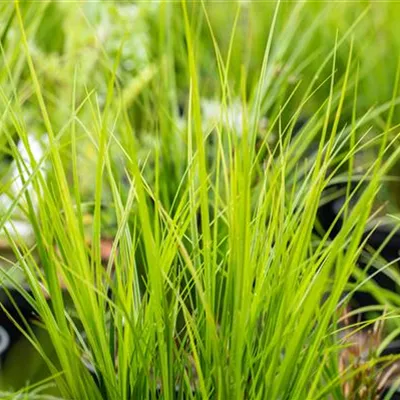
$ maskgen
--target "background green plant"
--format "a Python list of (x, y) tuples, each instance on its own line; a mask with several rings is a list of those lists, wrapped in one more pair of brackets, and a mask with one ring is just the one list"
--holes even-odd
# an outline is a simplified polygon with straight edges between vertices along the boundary
[[(12, 200), (0, 213), (3, 241), (13, 255), (3, 255), (2, 281), (22, 292), (42, 319), (33, 333), (23, 325), (32, 360), (45, 365), (20, 376), (12, 367), (25, 362), (16, 354), (0, 372), (4, 398), (46, 398), (44, 393), (67, 399), (208, 398), (303, 399), (344, 398), (342, 384), (356, 373), (354, 368), (339, 369), (339, 356), (344, 345), (338, 332), (339, 305), (352, 274), (367, 280), (356, 268), (363, 232), (385, 177), (395, 171), (398, 154), (398, 64), (397, 3), (381, 2), (229, 2), (76, 2), (19, 2), (1, 4), (1, 154), (12, 156), (24, 187), (13, 194), (9, 160), (1, 163), (2, 187)], [(345, 222), (336, 239), (317, 238), (313, 231), (324, 190), (335, 180), (348, 180), (356, 175), (365, 181), (355, 207), (344, 206)], [(397, 330), (398, 294), (380, 293), (381, 306)], [(12, 232), (5, 223), (24, 219), (34, 230), (30, 241)], [(28, 160), (20, 155), (17, 140), (29, 149), (32, 138), (45, 142), (43, 156), (28, 153)], [(101, 256), (102, 240), (112, 237), (113, 247), (106, 267)], [(395, 183), (382, 196), (396, 205)], [(294, 136), (294, 126), (301, 117), (309, 122)], [(82, 361), (82, 357), (96, 368), (95, 380)], [(377, 290), (371, 282), (364, 282), (360, 289)], [(60, 277), (68, 292), (62, 292)]]

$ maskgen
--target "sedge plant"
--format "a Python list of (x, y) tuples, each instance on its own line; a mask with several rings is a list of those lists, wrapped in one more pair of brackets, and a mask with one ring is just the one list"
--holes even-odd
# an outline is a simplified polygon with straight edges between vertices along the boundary
[[(226, 16), (217, 5), (206, 2), (156, 3), (132, 6), (129, 11), (157, 29), (157, 34), (142, 37), (149, 55), (130, 76), (125, 44), (131, 39), (123, 24), (124, 10), (117, 3), (94, 10), (88, 2), (81, 6), (45, 1), (34, 7), (18, 0), (11, 6), (3, 5), (5, 25), (2, 29), (1, 149), (12, 157), (22, 182), (16, 194), (11, 191), (13, 177), (3, 178), (10, 200), (0, 216), (0, 227), (13, 257), (3, 257), (6, 265), (0, 272), (1, 283), (20, 292), (38, 316), (33, 326), (26, 320), (18, 325), (26, 347), (43, 366), (21, 380), (12, 375), (13, 366), (24, 363), (24, 357), (15, 353), (0, 370), (2, 398), (117, 399), (155, 398), (278, 399), (344, 399), (344, 385), (366, 366), (340, 367), (345, 344), (340, 333), (340, 307), (350, 299), (349, 280), (355, 277), (358, 288), (378, 289), (356, 266), (363, 248), (363, 234), (373, 212), (374, 200), (384, 180), (399, 158), (395, 113), (399, 99), (396, 86), (379, 106), (372, 107), (360, 92), (368, 76), (359, 38), (372, 11), (357, 3), (351, 10), (358, 16), (341, 32), (335, 31), (328, 42), (310, 51), (324, 24), (343, 12), (330, 5), (265, 3), (263, 10), (269, 18), (265, 41), (255, 34), (254, 61), (237, 52), (247, 46), (241, 34), (249, 28), (243, 21), (256, 20), (258, 5), (232, 3)], [(326, 232), (316, 235), (317, 213), (326, 189), (337, 180), (352, 181), (357, 174), (358, 185), (346, 189), (346, 200), (340, 212), (344, 222), (334, 239)], [(114, 12), (123, 28), (120, 36), (107, 24), (111, 37), (116, 34), (119, 42), (110, 50), (101, 30), (91, 37), (99, 18), (107, 18), (107, 12)], [(8, 225), (17, 212), (32, 226), (34, 241), (30, 243)], [(47, 137), (40, 156), (29, 150), (31, 126)], [(211, 95), (218, 100), (217, 118), (210, 122), (204, 118), (204, 98)], [(61, 15), (67, 22), (76, 19), (80, 37), (49, 23)], [(232, 16), (228, 41), (223, 43), (218, 23)], [(374, 158), (357, 170), (357, 156), (373, 152)], [(387, 316), (396, 319), (396, 297), (387, 303)], [(113, 240), (106, 258), (101, 256), (106, 237)], [(53, 44), (44, 39), (53, 26), (57, 33)], [(309, 117), (301, 129), (295, 126), (303, 114)], [(19, 153), (17, 141), (27, 148), (28, 158)], [(32, 45), (33, 38), (46, 44), (40, 51)], [(9, 46), (17, 38), (20, 46)], [(297, 36), (297, 49), (291, 46)], [(209, 62), (210, 74), (203, 67)]]

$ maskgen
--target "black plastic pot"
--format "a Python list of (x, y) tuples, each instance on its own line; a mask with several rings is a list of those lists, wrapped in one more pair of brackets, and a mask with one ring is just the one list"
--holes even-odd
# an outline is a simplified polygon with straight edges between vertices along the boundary
[[(45, 332), (36, 324), (41, 320), (38, 315), (30, 304), (22, 294), (17, 290), (1, 288), (0, 291), (0, 301), (1, 305), (0, 310), (0, 377), (5, 374), (12, 377), (13, 383), (17, 385), (23, 383), (24, 379), (30, 379), (29, 374), (24, 378), (25, 370), (21, 370), (21, 376), (15, 377), (9, 368), (16, 363), (20, 363), (22, 359), (18, 356), (15, 360), (16, 355), (20, 354), (20, 347), (26, 350), (31, 348), (30, 343), (24, 338), (22, 333), (16, 325), (18, 325), (26, 332), (28, 327), (31, 329), (34, 335), (39, 335), (40, 339), (45, 341), (43, 343), (50, 352), (54, 351), (49, 341), (51, 339), (41, 333)], [(82, 363), (87, 369), (98, 386), (102, 390), (103, 382), (101, 377), (96, 371), (92, 364), (82, 357)], [(32, 354), (36, 354), (32, 347), (32, 352), (27, 358), (31, 360)], [(25, 295), (30, 296), (30, 292), (28, 290)], [(44, 363), (43, 368), (47, 368)]]
[[(382, 248), (381, 247), (388, 238), (394, 227), (387, 225), (381, 225), (373, 231), (367, 230), (363, 233), (362, 242), (366, 240), (367, 245), (376, 250), (380, 249), (380, 256), (384, 258), (387, 262), (393, 262), (399, 257), (400, 247), (400, 231), (396, 231)], [(345, 194), (321, 206), (318, 211), (317, 218), (324, 232), (330, 231), (329, 238), (334, 239), (341, 229), (343, 222), (342, 216), (337, 217), (343, 206), (345, 199)], [(366, 273), (382, 288), (396, 293), (397, 288), (396, 283), (384, 273), (381, 272), (376, 274), (376, 269), (371, 267)], [(353, 300), (361, 307), (378, 304), (376, 298), (369, 293), (358, 291), (353, 295)], [(345, 184), (333, 186), (332, 188), (338, 192), (345, 193)], [(366, 263), (361, 259), (357, 262), (361, 268), (366, 268)], [(319, 234), (324, 233), (317, 230), (315, 231)]]
[(26, 299), (17, 290), (10, 290), (0, 289), (0, 302), (2, 306), (0, 309), (0, 368), (12, 346), (21, 338), (22, 334), (15, 324), (17, 324), (23, 328), (28, 324), (32, 324), (34, 320), (37, 320), (37, 315), (32, 307)]

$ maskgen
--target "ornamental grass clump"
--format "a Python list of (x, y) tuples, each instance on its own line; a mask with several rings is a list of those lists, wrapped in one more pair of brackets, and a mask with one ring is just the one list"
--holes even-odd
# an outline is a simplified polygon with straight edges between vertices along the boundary
[[(368, 63), (364, 40), (370, 40), (369, 23), (378, 16), (363, 4), (255, 3), (220, 5), (210, 2), (155, 2), (131, 4), (71, 4), (48, 1), (38, 4), (18, 2), (1, 5), (1, 152), (9, 156), (19, 183), (16, 191), (9, 163), (5, 163), (1, 182), (8, 200), (0, 212), (1, 240), (9, 253), (2, 253), (1, 283), (12, 304), (12, 292), (20, 293), (30, 313), (13, 316), (5, 301), (0, 306), (8, 321), (18, 328), (20, 351), (11, 349), (0, 368), (0, 389), (4, 398), (117, 399), (155, 398), (282, 399), (343, 399), (361, 376), (366, 367), (357, 359), (342, 361), (350, 340), (343, 338), (342, 314), (357, 289), (378, 293), (377, 283), (358, 266), (366, 247), (365, 230), (376, 215), (376, 199), (399, 157), (397, 118), (399, 67), (387, 64), (390, 84), (375, 85), (382, 100), (378, 106), (363, 89), (370, 81)], [(336, 216), (342, 221), (334, 236), (319, 223), (318, 209), (329, 200), (328, 191), (338, 182), (345, 182), (343, 203)], [(378, 318), (391, 320), (390, 333), (397, 330), (398, 294), (379, 294), (375, 311), (384, 308), (386, 313), (352, 325), (355, 330), (372, 325)], [(28, 239), (17, 228), (16, 215), (30, 227)], [(384, 4), (381, 13), (388, 16), (395, 5)], [(368, 253), (372, 264), (378, 257), (379, 249)], [(394, 271), (393, 265), (384, 264), (381, 270)], [(32, 140), (43, 145), (33, 152)], [(18, 150), (24, 144), (27, 156)], [(126, 15), (138, 24), (128, 23)]]

